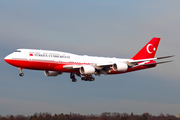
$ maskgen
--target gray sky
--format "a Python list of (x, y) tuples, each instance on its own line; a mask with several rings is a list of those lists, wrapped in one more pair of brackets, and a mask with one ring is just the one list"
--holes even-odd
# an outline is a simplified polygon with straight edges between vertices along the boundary
[[(0, 64), (1, 65), (0, 72), (0, 115), (15, 114), (33, 115), (36, 112), (48, 112), (54, 114), (73, 112), (83, 114), (99, 114), (103, 112), (113, 112), (141, 114), (145, 112), (155, 115), (159, 115), (160, 113), (177, 115), (180, 111), (180, 98), (179, 94), (180, 86), (179, 64), (177, 63), (180, 59), (179, 54), (179, 45), (180, 11), (179, 7), (180, 1), (176, 0), (159, 0), (145, 1), (141, 0), (137, 1), (110, 1), (106, 0), (92, 1), (85, 1), (81, 0), (71, 1), (26, 1), (20, 0), (16, 1), (0, 1)], [(69, 77), (69, 74), (65, 73), (57, 77), (46, 77), (42, 71), (24, 70), (25, 76), (19, 77), (19, 70), (16, 68), (5, 63), (4, 57), (19, 48), (30, 48), (55, 50), (74, 53), (82, 55), (85, 54), (90, 55), (125, 58), (131, 58), (153, 37), (161, 37), (161, 41), (156, 56), (159, 57), (169, 55), (175, 55), (173, 63), (164, 64), (152, 69), (129, 73), (125, 74), (96, 77), (95, 82), (84, 82), (79, 79), (77, 83), (72, 83)]]

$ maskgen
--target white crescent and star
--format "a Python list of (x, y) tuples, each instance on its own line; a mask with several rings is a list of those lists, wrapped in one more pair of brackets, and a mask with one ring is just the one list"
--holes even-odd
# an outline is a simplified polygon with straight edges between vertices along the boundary
[[(146, 48), (148, 53), (150, 54), (157, 49), (151, 44), (148, 44)], [(154, 47), (152, 52), (151, 50), (150, 52), (149, 48), (150, 46)]]

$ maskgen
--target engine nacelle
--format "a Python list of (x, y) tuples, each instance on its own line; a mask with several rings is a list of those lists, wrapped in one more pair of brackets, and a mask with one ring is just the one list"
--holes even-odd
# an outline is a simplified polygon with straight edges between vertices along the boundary
[(56, 76), (62, 74), (64, 72), (54, 71), (44, 71), (44, 74), (47, 76)]
[(93, 66), (89, 65), (85, 65), (80, 68), (80, 73), (83, 74), (94, 74), (95, 72), (95, 68)]
[(128, 65), (125, 63), (115, 63), (114, 65), (113, 63), (113, 68), (115, 71), (119, 71), (124, 72), (128, 69)]

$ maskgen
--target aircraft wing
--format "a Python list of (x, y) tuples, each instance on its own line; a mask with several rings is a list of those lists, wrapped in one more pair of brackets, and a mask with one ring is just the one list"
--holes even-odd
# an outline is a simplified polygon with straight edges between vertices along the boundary
[[(174, 57), (174, 55), (170, 55), (172, 56), (167, 56), (155, 58), (144, 59), (134, 60), (130, 60), (125, 62), (130, 66), (138, 65), (139, 62), (144, 62), (154, 60), (164, 59), (167, 58)], [(100, 67), (106, 67), (111, 66), (116, 63), (97, 63), (99, 64), (95, 64), (95, 66)], [(169, 62), (173, 62), (171, 61), (166, 61), (164, 62), (158, 62), (160, 63), (156, 62), (156, 64), (157, 64)]]
[[(143, 64), (139, 64), (139, 63), (153, 60), (165, 59), (166, 58), (174, 57), (174, 55), (170, 55), (172, 56), (167, 56), (154, 58), (144, 59), (136, 60), (132, 60), (126, 61), (127, 64), (132, 67), (135, 66), (139, 65), (148, 66), (146, 65), (160, 64), (170, 62), (172, 62), (172, 60), (168, 61), (157, 62), (155, 63)], [(109, 67), (113, 65), (114, 64), (116, 63), (102, 63), (100, 64), (96, 64), (95, 66), (103, 68), (105, 67)]]
[[(148, 63), (148, 61), (163, 59), (172, 57), (175, 55), (171, 55), (171, 56), (160, 57), (156, 58), (142, 59), (136, 60), (132, 60), (132, 59), (128, 61), (124, 61), (123, 63), (125, 63), (130, 67), (135, 67), (140, 65), (145, 66), (157, 64), (167, 63), (168, 62), (173, 62), (171, 61), (164, 61), (160, 62)], [(77, 70), (84, 66), (91, 66), (97, 69), (98, 70), (103, 70), (103, 69), (107, 71), (112, 70), (109, 68), (116, 64), (117, 63), (113, 63), (113, 62), (111, 63), (101, 63), (86, 65), (88, 64), (76, 65), (64, 65), (63, 67), (64, 69)]]
[[(103, 63), (99, 64), (89, 64), (92, 66), (96, 68), (97, 69), (101, 69), (105, 67), (108, 67), (113, 65), (113, 63)], [(66, 69), (79, 69), (83, 66), (86, 66), (88, 64), (84, 64), (80, 65), (64, 65), (63, 68)]]
[(111, 66), (115, 63), (99, 63), (95, 65), (98, 67), (104, 67)]

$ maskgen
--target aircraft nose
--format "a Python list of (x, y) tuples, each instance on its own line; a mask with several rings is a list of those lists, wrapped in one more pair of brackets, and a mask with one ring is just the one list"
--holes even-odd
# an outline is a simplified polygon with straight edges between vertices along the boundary
[(4, 59), (6, 62), (11, 59), (12, 59), (11, 55), (7, 55)]

